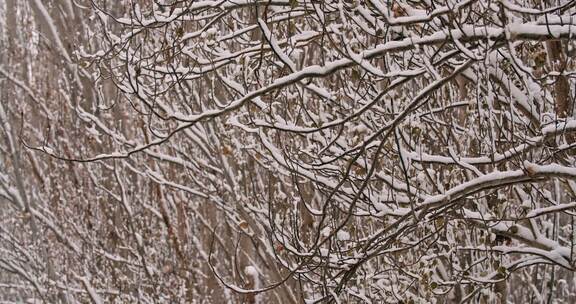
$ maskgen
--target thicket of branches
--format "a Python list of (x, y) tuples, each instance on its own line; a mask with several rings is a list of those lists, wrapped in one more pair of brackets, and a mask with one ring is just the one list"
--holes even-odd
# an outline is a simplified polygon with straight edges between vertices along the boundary
[(576, 92), (575, 69), (576, 1), (526, 0), (422, 0), (219, 0), (215, 1), (167, 0), (117, 1), (95, 0), (27, 1), (7, 0), (0, 5), (0, 123), (0, 300), (57, 303), (430, 303), (572, 303), (576, 301), (575, 202), (576, 190), (574, 101)]

